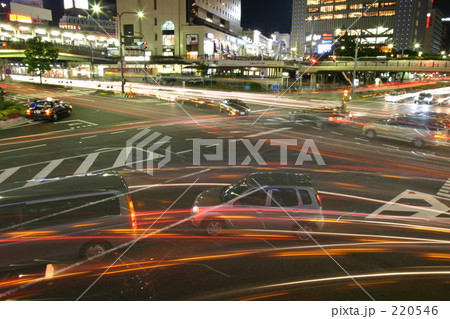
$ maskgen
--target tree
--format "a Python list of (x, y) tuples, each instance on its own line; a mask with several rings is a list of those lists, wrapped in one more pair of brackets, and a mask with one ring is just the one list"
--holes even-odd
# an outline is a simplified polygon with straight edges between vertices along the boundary
[(350, 36), (346, 30), (345, 33), (333, 44), (332, 48), (333, 52), (339, 56), (354, 56), (355, 49), (356, 45), (355, 37)]
[(208, 73), (209, 67), (209, 65), (203, 62), (199, 62), (197, 66), (197, 70), (200, 74), (201, 77), (205, 77)]
[(58, 49), (54, 47), (53, 43), (44, 41), (43, 42), (41, 37), (37, 36), (38, 37), (31, 38), (26, 41), (26, 45), (27, 49), (24, 51), (25, 57), (23, 60), (23, 63), (28, 65), (28, 72), (33, 72), (38, 71), (40, 78), (40, 82), (42, 85), (42, 75), (45, 71), (49, 71), (51, 68), (51, 64), (56, 62), (58, 55)]

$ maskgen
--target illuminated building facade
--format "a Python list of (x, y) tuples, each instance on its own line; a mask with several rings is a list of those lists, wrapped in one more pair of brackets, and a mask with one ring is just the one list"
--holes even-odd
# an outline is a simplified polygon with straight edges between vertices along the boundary
[(243, 55), (245, 50), (245, 44), (239, 37), (242, 30), (241, 25), (241, 0), (235, 0), (117, 0), (117, 13), (143, 11), (143, 17), (139, 18), (131, 14), (123, 14), (121, 21), (122, 27), (131, 25), (136, 36), (142, 35), (144, 40), (148, 43), (147, 50), (153, 56), (178, 57), (185, 59), (219, 59), (226, 56)]
[(433, 0), (299, 0), (293, 0), (292, 37), (291, 46), (298, 56), (330, 52), (333, 41), (341, 34), (343, 29), (349, 29), (348, 33), (353, 36), (360, 37), (360, 44), (370, 46), (385, 46), (393, 43), (395, 50), (418, 49), (423, 49), (427, 16), (431, 9)]

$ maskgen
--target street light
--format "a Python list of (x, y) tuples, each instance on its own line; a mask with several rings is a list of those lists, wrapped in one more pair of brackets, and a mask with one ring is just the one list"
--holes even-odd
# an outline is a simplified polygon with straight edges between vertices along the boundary
[[(119, 53), (120, 57), (121, 77), (121, 91), (123, 95), (125, 92), (125, 87), (124, 70), (124, 66), (123, 41), (122, 27), (121, 20), (122, 15), (127, 14), (137, 14), (138, 17), (141, 18), (144, 16), (143, 12), (133, 12), (128, 11), (118, 14), (119, 37), (119, 44), (120, 48)], [(134, 37), (134, 33), (132, 36)]]

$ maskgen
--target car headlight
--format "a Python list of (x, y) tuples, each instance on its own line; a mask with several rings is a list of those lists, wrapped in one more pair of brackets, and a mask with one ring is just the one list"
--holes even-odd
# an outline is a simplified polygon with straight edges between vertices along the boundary
[(193, 206), (192, 210), (192, 214), (194, 214), (194, 215), (199, 213), (199, 207), (195, 206)]

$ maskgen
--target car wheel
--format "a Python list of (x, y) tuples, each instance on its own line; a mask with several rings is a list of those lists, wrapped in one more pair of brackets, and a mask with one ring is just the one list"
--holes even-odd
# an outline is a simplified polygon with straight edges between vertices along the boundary
[(419, 148), (423, 148), (425, 145), (425, 141), (422, 139), (414, 139), (413, 142), (414, 147)]
[(308, 240), (312, 239), (312, 237), (309, 233), (314, 232), (314, 228), (310, 225), (302, 225), (301, 227), (299, 226), (295, 228), (297, 238), (303, 240)]
[(372, 139), (376, 137), (376, 132), (373, 130), (368, 130), (365, 132), (365, 136), (370, 139)]
[(90, 261), (93, 261), (98, 262), (104, 259), (106, 255), (106, 252), (110, 249), (110, 245), (108, 243), (104, 242), (90, 242), (86, 244), (85, 244), (81, 250), (80, 255), (81, 258), (86, 259)]
[(220, 235), (226, 227), (224, 222), (219, 220), (209, 220), (204, 223), (204, 225), (206, 232), (209, 236), (215, 236)]

